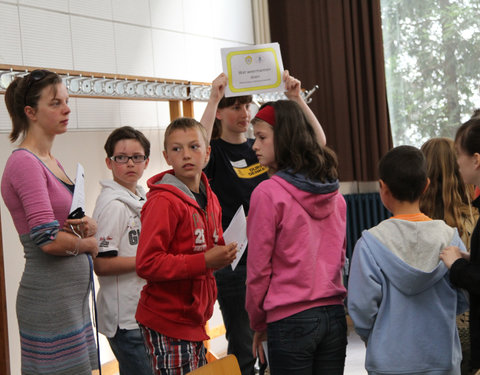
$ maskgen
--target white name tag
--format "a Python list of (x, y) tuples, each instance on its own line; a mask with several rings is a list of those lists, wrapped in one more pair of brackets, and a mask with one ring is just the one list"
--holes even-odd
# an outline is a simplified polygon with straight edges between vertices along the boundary
[(247, 167), (247, 164), (245, 159), (240, 159), (242, 160), (235, 161), (231, 161), (231, 165), (234, 167), (239, 168), (243, 168)]

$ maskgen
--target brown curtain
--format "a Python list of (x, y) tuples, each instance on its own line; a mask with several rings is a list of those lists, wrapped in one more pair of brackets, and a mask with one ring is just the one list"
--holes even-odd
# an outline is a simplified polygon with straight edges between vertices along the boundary
[(324, 127), (327, 138), (327, 144), (336, 151), (339, 159), (339, 172), (341, 181), (371, 181), (377, 179), (377, 164), (382, 155), (392, 147), (392, 139), (388, 116), (380, 8), (380, 0), (269, 0), (269, 13), (272, 42), (279, 42), (285, 69), (289, 70), (292, 75), (300, 79), (303, 87), (309, 89), (317, 84), (320, 88), (313, 96), (310, 105)]

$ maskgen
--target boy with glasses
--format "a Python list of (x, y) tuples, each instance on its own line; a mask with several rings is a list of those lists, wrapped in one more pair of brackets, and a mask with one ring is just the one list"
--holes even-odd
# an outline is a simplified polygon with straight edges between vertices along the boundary
[(149, 162), (150, 143), (143, 133), (127, 125), (113, 131), (109, 136), (104, 147), (107, 154), (106, 165), (112, 172), (113, 180), (101, 181), (102, 190), (97, 200), (93, 215), (98, 223), (97, 237), (99, 250), (98, 256), (94, 261), (94, 268), (100, 283), (98, 295), (98, 327), (100, 332), (106, 336), (119, 364), (120, 375), (153, 375), (144, 345), (140, 329), (135, 319), (135, 314), (141, 290), (146, 282), (135, 273), (136, 254), (141, 225), (140, 212), (145, 200), (145, 191), (137, 184)]

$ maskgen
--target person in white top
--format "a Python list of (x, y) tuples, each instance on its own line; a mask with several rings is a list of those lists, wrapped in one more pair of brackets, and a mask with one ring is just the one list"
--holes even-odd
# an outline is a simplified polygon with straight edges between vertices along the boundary
[(128, 126), (124, 126), (113, 131), (109, 136), (104, 147), (107, 154), (106, 165), (112, 172), (113, 180), (101, 181), (102, 190), (97, 199), (93, 215), (97, 219), (98, 227), (96, 237), (98, 241), (99, 253), (94, 262), (94, 269), (98, 277), (100, 285), (97, 299), (99, 331), (106, 336), (119, 364), (120, 375), (153, 375), (139, 327), (135, 319), (135, 315), (141, 290), (146, 282), (135, 273), (135, 262), (138, 242), (141, 227), (140, 212), (145, 200), (145, 191), (137, 184), (149, 162), (150, 144), (143, 133)]

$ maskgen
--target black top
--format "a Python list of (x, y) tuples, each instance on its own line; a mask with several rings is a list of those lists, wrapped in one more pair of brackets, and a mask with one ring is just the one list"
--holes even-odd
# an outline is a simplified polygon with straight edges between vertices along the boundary
[(207, 199), (206, 195), (202, 192), (196, 193), (192, 191), (191, 191), (195, 198), (195, 199), (200, 207), (201, 209), (205, 210), (207, 203)]
[(75, 185), (73, 184), (68, 184), (65, 182), (61, 180), (60, 181), (73, 193), (74, 193)]
[[(222, 209), (222, 226), (225, 231), (239, 207), (243, 205), (246, 217), (248, 214), (251, 194), (257, 185), (268, 178), (267, 168), (261, 166), (252, 148), (254, 140), (250, 139), (241, 144), (232, 144), (220, 139), (210, 141), (211, 149), (211, 153), (209, 162), (205, 168), (204, 171), (208, 178), (212, 189), (218, 198)], [(245, 251), (238, 265), (246, 265), (246, 257), (247, 251)], [(229, 266), (222, 270), (232, 270)]]
[[(472, 368), (480, 368), (480, 219), (476, 225), (471, 238), (471, 250), (470, 261), (463, 259), (459, 259), (454, 262), (450, 270), (450, 280), (454, 286), (465, 289), (469, 292), (470, 298), (470, 320), (471, 356), (471, 364)], [(480, 209), (480, 196), (472, 202), (473, 206)]]
[(252, 192), (259, 183), (268, 178), (267, 172), (267, 168), (261, 166), (252, 148), (254, 141), (253, 139), (247, 139), (247, 142), (240, 144), (234, 144), (228, 143), (221, 139), (217, 139), (210, 142), (211, 148), (211, 153), (209, 162), (205, 168), (204, 171), (208, 178), (212, 189), (218, 198), (222, 209), (222, 227), (225, 230), (239, 207), (243, 205), (246, 215), (248, 215), (250, 198)]

